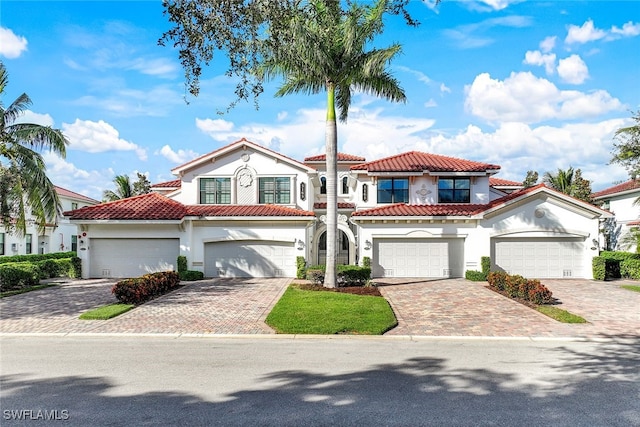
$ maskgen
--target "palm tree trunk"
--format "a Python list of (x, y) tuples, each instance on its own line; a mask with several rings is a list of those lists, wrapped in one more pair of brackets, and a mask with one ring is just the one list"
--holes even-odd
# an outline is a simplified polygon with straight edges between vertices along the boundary
[(327, 82), (327, 111), (325, 137), (326, 149), (326, 188), (327, 201), (326, 224), (326, 265), (324, 285), (326, 287), (332, 288), (336, 287), (337, 281), (336, 265), (337, 255), (337, 127), (335, 109), (335, 85), (331, 82)]

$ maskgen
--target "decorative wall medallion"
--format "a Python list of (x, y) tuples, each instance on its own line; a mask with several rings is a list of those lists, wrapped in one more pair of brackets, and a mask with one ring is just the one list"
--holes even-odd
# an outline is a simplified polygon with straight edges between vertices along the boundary
[(238, 181), (240, 185), (241, 186), (246, 188), (247, 187), (251, 186), (253, 181), (253, 177), (251, 173), (248, 169), (245, 169), (238, 173)]
[(416, 193), (422, 203), (426, 203), (427, 199), (427, 195), (431, 194), (431, 191), (426, 189), (426, 184), (422, 184), (422, 188), (421, 189), (416, 191)]
[(241, 157), (242, 161), (247, 162), (249, 161), (250, 157), (251, 156), (247, 153), (243, 153)]
[(540, 208), (536, 208), (538, 209), (535, 209), (534, 214), (536, 218), (543, 218), (545, 215), (545, 210)]

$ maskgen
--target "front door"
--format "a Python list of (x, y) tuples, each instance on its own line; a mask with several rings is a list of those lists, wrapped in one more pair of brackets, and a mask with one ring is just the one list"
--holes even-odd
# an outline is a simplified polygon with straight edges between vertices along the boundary
[[(336, 261), (338, 265), (349, 265), (349, 245), (350, 243), (348, 238), (344, 231), (338, 229), (338, 242), (337, 246), (338, 252)], [(327, 249), (326, 240), (326, 231), (321, 234), (319, 239), (318, 248), (318, 264), (325, 264), (326, 260), (326, 247)]]

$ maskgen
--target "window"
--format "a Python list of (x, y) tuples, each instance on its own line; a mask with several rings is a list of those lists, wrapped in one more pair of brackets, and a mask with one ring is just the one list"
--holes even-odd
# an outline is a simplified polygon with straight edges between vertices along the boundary
[(377, 203), (408, 203), (408, 194), (409, 184), (408, 179), (391, 178), (393, 179), (378, 179), (378, 194)]
[(363, 184), (362, 189), (362, 198), (363, 202), (367, 202), (368, 200), (368, 186), (367, 184)]
[(71, 251), (77, 251), (78, 235), (72, 235), (71, 238)]
[(326, 194), (327, 190), (326, 181), (326, 177), (321, 177), (320, 179), (321, 185), (320, 190), (320, 194)]
[(470, 178), (440, 178), (438, 181), (438, 193), (439, 203), (470, 203)]
[(602, 209), (609, 210), (610, 210), (610, 200), (606, 200), (604, 201), (603, 201), (602, 205)]
[(32, 252), (32, 234), (28, 234), (24, 237), (26, 238), (26, 243), (25, 247), (26, 251), (25, 253), (27, 254), (31, 254)]
[(303, 181), (301, 184), (300, 182), (300, 200), (305, 201), (306, 199), (306, 185)]
[(231, 189), (230, 178), (200, 178), (200, 204), (231, 204)]
[(5, 233), (0, 233), (0, 255), (5, 255)]
[(78, 203), (76, 202), (72, 202), (71, 205), (71, 209), (74, 210), (78, 209)]
[(290, 178), (286, 177), (266, 177), (264, 178), (259, 178), (259, 203), (264, 204), (289, 204), (291, 199), (290, 196)]
[(342, 178), (342, 194), (346, 195), (347, 194), (349, 193), (348, 181), (348, 177), (346, 176)]

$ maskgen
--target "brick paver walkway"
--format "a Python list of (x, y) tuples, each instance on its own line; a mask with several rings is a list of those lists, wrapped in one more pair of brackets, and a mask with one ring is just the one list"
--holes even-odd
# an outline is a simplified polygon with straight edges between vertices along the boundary
[(609, 335), (640, 336), (640, 294), (621, 289), (618, 282), (605, 282), (550, 280), (542, 280), (563, 304), (558, 306), (587, 319), (591, 324), (566, 324), (560, 323), (486, 288), (486, 282), (472, 282), (462, 279), (433, 280), (415, 279), (378, 279), (382, 294), (390, 303), (399, 321), (399, 326), (386, 335), (455, 336), (545, 337), (600, 337)]

